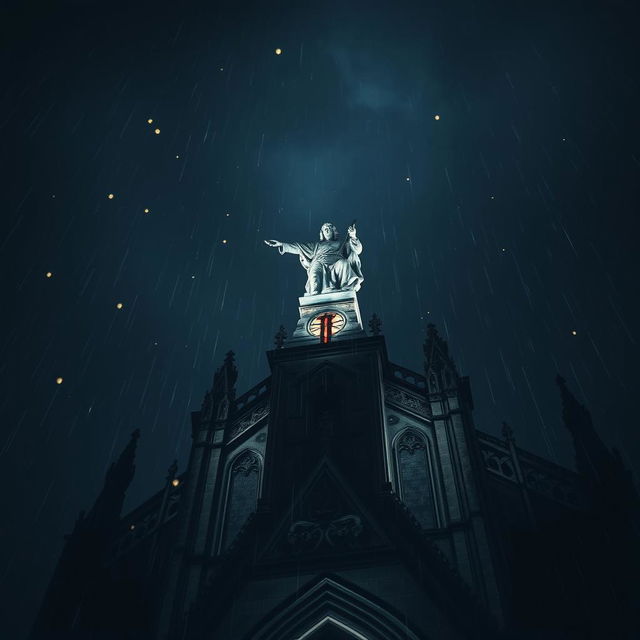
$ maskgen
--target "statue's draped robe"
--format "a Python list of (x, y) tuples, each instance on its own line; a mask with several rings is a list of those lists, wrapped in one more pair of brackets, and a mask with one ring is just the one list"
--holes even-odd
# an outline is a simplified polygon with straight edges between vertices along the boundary
[(356, 238), (349, 238), (345, 244), (339, 240), (330, 240), (307, 243), (294, 243), (283, 242), (279, 250), (281, 254), (288, 253), (299, 255), (300, 262), (307, 272), (308, 277), (305, 289), (307, 296), (341, 290), (351, 290), (358, 291), (364, 279), (362, 273), (359, 255), (362, 251), (362, 243)]

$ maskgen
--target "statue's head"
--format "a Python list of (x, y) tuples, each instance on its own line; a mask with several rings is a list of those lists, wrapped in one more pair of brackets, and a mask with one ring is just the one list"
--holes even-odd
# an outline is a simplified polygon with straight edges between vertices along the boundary
[(329, 222), (325, 222), (321, 227), (320, 232), (320, 241), (336, 240), (339, 234), (334, 224)]

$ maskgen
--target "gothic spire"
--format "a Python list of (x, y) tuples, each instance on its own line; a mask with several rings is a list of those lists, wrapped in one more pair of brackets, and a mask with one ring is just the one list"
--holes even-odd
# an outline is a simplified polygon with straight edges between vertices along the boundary
[(216, 421), (226, 419), (230, 410), (231, 404), (235, 398), (235, 385), (238, 374), (235, 364), (233, 351), (229, 351), (226, 355), (222, 366), (218, 369), (214, 375), (213, 385), (211, 391), (205, 398), (205, 411), (204, 415), (205, 419), (211, 418)]
[(613, 452), (608, 449), (598, 435), (593, 425), (590, 413), (574, 396), (569, 390), (564, 379), (558, 374), (556, 381), (560, 389), (563, 408), (563, 419), (574, 440), (577, 469), (585, 478), (597, 500), (608, 505), (609, 509), (637, 512), (638, 496), (629, 472), (625, 468), (619, 453), (614, 448)]
[(131, 435), (129, 442), (116, 461), (111, 464), (106, 474), (103, 488), (92, 508), (86, 516), (85, 523), (93, 527), (111, 527), (117, 522), (120, 516), (126, 492), (133, 478), (135, 471), (135, 454), (140, 432), (137, 428)]
[(611, 464), (611, 454), (606, 447), (594, 429), (590, 413), (575, 397), (569, 390), (563, 377), (559, 375), (555, 378), (561, 393), (563, 420), (565, 425), (571, 434), (574, 442), (576, 461), (576, 469), (597, 484), (602, 484), (602, 474), (605, 468)]
[(427, 325), (427, 336), (423, 348), (425, 359), (425, 369), (429, 391), (432, 393), (445, 389), (454, 387), (457, 383), (459, 377), (454, 363), (449, 355), (447, 342), (440, 336), (434, 324), (431, 323)]

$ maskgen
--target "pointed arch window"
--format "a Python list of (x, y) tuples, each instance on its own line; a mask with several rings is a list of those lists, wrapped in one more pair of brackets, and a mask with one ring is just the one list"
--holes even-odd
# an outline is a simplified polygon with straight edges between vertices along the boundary
[(222, 543), (222, 550), (226, 549), (231, 543), (245, 523), (250, 514), (256, 511), (259, 485), (262, 469), (262, 460), (257, 452), (250, 450), (245, 450), (236, 457), (229, 470), (228, 486)]
[(431, 470), (429, 445), (427, 439), (415, 430), (407, 429), (396, 441), (395, 450), (400, 497), (421, 525), (425, 528), (434, 528), (438, 526), (437, 521), (434, 490)]

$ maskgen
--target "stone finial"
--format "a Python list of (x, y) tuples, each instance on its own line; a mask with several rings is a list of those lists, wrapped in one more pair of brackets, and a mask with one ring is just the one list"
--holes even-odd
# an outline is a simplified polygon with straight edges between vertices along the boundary
[(507, 442), (511, 442), (515, 441), (514, 434), (513, 430), (508, 423), (504, 422), (502, 424), (502, 434), (504, 438)]
[(287, 337), (287, 333), (283, 325), (280, 325), (279, 329), (274, 338), (274, 343), (277, 350), (282, 348)]
[(170, 466), (167, 471), (167, 476), (166, 478), (167, 482), (171, 482), (175, 477), (178, 469), (177, 460), (174, 459), (173, 463)]
[(379, 335), (381, 333), (381, 329), (382, 323), (380, 318), (374, 313), (368, 323), (369, 329), (371, 334), (375, 336)]

